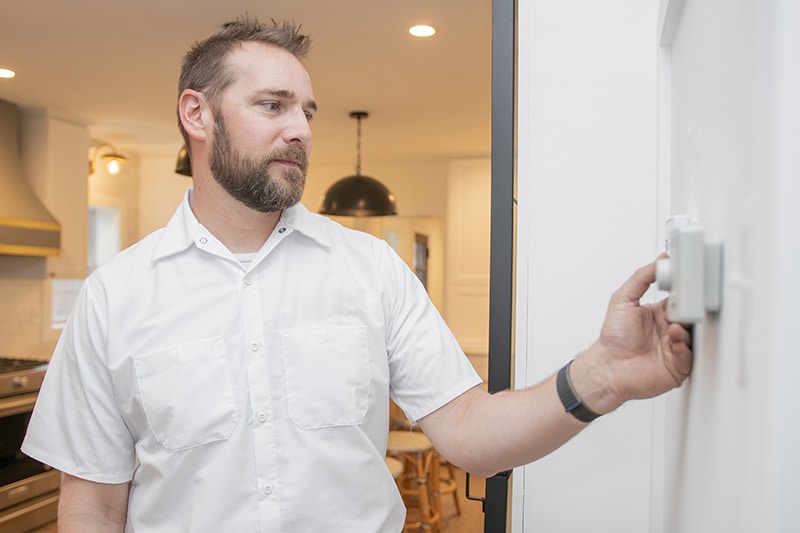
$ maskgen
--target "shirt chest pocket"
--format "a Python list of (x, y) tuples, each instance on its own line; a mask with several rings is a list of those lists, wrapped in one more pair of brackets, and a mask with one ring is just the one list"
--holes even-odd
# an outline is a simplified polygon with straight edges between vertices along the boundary
[(222, 339), (216, 338), (174, 347), (134, 358), (137, 380), (143, 408), (150, 428), (156, 439), (169, 451), (177, 451), (229, 438), (239, 419), (239, 412), (235, 399), (231, 374)]
[(281, 337), (286, 380), (289, 418), (300, 428), (311, 429), (360, 424), (368, 408), (370, 373), (366, 326), (322, 326), (317, 327), (283, 330)]

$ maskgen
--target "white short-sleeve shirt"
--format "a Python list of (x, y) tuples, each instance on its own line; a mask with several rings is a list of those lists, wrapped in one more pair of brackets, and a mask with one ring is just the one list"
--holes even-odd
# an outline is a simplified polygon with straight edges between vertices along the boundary
[(258, 253), (244, 266), (196, 219), (190, 209), (191, 190), (168, 225), (117, 256), (88, 277), (53, 356), (22, 448), (25, 453), (68, 474), (102, 483), (131, 482), (126, 532), (135, 532), (393, 532), (403, 529), (404, 507), (384, 461), (390, 395), (413, 421), (429, 413), (481, 382), (415, 276), (385, 242), (349, 229), (298, 205), (285, 211), (276, 229)]

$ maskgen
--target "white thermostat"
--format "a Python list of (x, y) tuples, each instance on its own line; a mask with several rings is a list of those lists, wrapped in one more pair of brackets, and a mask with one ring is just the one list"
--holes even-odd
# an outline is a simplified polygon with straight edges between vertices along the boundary
[(695, 221), (684, 215), (669, 218), (666, 225), (667, 234), (666, 247), (667, 257), (658, 260), (656, 264), (656, 278), (659, 289), (670, 292), (667, 307), (667, 317), (670, 321), (685, 324), (693, 324), (703, 321), (707, 313), (719, 312), (721, 305), (722, 257), (722, 242), (710, 242), (705, 239), (703, 228)]

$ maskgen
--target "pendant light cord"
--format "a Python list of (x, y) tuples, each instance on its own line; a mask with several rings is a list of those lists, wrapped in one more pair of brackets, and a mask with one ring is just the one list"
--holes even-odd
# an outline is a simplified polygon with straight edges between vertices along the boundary
[(368, 113), (365, 111), (353, 111), (349, 114), (351, 118), (355, 118), (357, 121), (357, 130), (356, 149), (357, 153), (356, 172), (356, 176), (360, 176), (361, 164), (361, 123), (362, 119), (368, 117)]
[(359, 115), (356, 117), (357, 121), (357, 139), (356, 141), (357, 159), (355, 171), (357, 176), (360, 176), (361, 162), (361, 116)]

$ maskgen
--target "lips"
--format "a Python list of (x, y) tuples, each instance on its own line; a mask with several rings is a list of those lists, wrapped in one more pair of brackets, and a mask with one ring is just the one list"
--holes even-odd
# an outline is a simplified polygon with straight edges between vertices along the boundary
[(302, 167), (301, 163), (293, 160), (279, 159), (271, 161), (274, 163), (282, 164), (290, 166), (294, 166), (298, 168), (302, 168)]
[(277, 150), (268, 156), (268, 158), (270, 163), (277, 163), (297, 168), (304, 172), (307, 170), (307, 155), (303, 149), (298, 147), (288, 147), (288, 148)]

